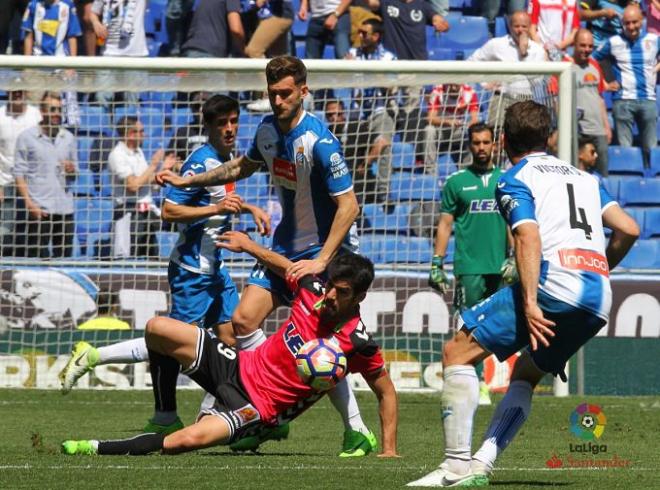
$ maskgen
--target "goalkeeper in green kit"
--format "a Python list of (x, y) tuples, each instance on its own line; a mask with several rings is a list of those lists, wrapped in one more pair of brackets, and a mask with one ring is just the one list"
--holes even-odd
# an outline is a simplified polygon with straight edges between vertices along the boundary
[[(451, 282), (442, 267), (453, 225), (455, 229), (454, 273), (455, 279), (454, 305), (457, 312), (470, 307), (491, 295), (499, 288), (502, 282), (508, 284), (518, 281), (514, 258), (508, 252), (510, 243), (505, 222), (498, 210), (495, 198), (495, 189), (502, 170), (494, 167), (492, 159), (494, 144), (493, 128), (479, 122), (468, 128), (469, 146), (473, 161), (472, 165), (449, 176), (444, 184), (440, 219), (438, 225), (429, 281), (429, 285), (441, 293), (447, 292)], [(487, 405), (491, 403), (487, 385), (481, 381), (479, 405)], [(477, 374), (481, 378), (483, 368), (481, 364), (477, 367)]]

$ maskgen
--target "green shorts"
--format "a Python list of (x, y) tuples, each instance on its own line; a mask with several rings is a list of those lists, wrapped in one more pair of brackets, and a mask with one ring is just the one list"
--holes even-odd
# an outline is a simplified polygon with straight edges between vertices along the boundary
[(470, 308), (482, 300), (492, 295), (499, 289), (501, 282), (501, 274), (471, 274), (467, 275), (456, 276), (456, 283), (454, 297), (454, 307), (459, 310)]

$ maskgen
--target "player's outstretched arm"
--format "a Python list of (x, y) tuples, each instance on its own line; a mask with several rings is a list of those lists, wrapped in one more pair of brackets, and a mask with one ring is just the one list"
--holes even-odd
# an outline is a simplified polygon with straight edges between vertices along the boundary
[(285, 257), (277, 253), (263, 247), (253, 241), (246, 233), (238, 231), (228, 231), (219, 236), (217, 240), (216, 245), (220, 248), (226, 249), (236, 253), (248, 253), (279, 276), (284, 277), (287, 270), (293, 263)]
[(238, 213), (241, 212), (243, 205), (242, 200), (239, 195), (233, 193), (217, 203), (204, 206), (189, 206), (174, 203), (166, 200), (162, 208), (162, 218), (164, 221), (180, 223), (190, 223), (217, 215)]
[(638, 225), (633, 218), (617, 205), (610, 205), (604, 212), (602, 216), (604, 225), (612, 229), (612, 234), (607, 245), (606, 254), (610, 270), (617, 266), (625, 256), (640, 235), (640, 230)]
[(384, 369), (374, 376), (366, 379), (371, 389), (376, 396), (379, 402), (379, 413), (381, 425), (381, 430), (382, 452), (378, 455), (381, 457), (398, 457), (397, 450), (398, 405), (398, 397), (394, 386), (387, 372)]
[(159, 172), (156, 176), (156, 182), (161, 185), (169, 184), (175, 187), (203, 187), (217, 185), (221, 185), (243, 179), (251, 175), (261, 167), (261, 162), (254, 162), (243, 155), (206, 172), (187, 176), (181, 176), (170, 170)]
[(333, 198), (337, 204), (337, 210), (328, 236), (317, 258), (309, 260), (301, 260), (293, 263), (289, 270), (285, 271), (287, 276), (294, 276), (298, 278), (311, 274), (314, 275), (322, 273), (335, 255), (349, 231), (359, 213), (359, 206), (354, 191), (350, 190)]
[(545, 319), (544, 315), (537, 303), (537, 292), (540, 274), (541, 254), (541, 240), (537, 223), (527, 222), (519, 225), (513, 230), (515, 249), (516, 263), (520, 279), (523, 305), (530, 337), (530, 344), (533, 350), (537, 349), (539, 343), (549, 347), (549, 339), (555, 335), (551, 328), (555, 325), (552, 321)]

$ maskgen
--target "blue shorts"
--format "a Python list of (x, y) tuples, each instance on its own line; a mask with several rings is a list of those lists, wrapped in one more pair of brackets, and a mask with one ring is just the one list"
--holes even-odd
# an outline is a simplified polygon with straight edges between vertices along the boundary
[[(279, 276), (270, 270), (264, 265), (260, 263), (256, 263), (251, 273), (247, 283), (249, 285), (256, 285), (269, 291), (278, 298), (283, 305), (290, 305), (294, 297), (294, 292), (290, 291), (284, 279)], [(315, 246), (300, 252), (295, 252), (289, 255), (283, 254), (291, 261), (296, 261), (316, 258), (321, 250), (321, 246)]]
[(195, 324), (201, 328), (209, 328), (219, 324), (229, 322), (239, 300), (236, 286), (224, 266), (218, 268), (214, 275), (201, 274), (189, 271), (170, 261), (168, 269), (168, 278), (171, 295), (171, 302), (170, 317), (191, 324)]
[[(473, 307), (462, 312), (459, 327), (471, 332), (479, 344), (485, 349), (496, 355), (499, 360), (503, 361), (529, 344), (529, 334), (523, 310), (520, 285), (516, 284), (502, 289)], [(576, 351), (597, 333), (605, 325), (606, 321), (590, 312), (576, 307), (554, 298), (539, 289), (537, 301), (546, 318), (557, 324), (553, 329), (555, 337), (549, 339), (550, 343), (549, 347), (539, 346), (535, 352), (528, 347), (532, 358), (540, 370), (557, 375), (562, 375), (565, 364)]]

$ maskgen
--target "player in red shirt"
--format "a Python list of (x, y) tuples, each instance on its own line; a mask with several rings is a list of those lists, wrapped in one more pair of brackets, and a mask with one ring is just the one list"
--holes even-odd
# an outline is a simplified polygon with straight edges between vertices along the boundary
[[(202, 410), (195, 423), (169, 435), (149, 433), (122, 440), (103, 441), (93, 440), (65, 441), (61, 448), (66, 454), (139, 455), (155, 451), (174, 454), (217, 445), (225, 445), (260, 432), (266, 427), (273, 427), (292, 420), (324, 395), (302, 382), (296, 371), (295, 353), (304, 343), (312, 339), (334, 337), (348, 358), (348, 372), (361, 373), (378, 398), (382, 433), (382, 457), (395, 457), (398, 410), (397, 393), (385, 368), (379, 347), (370, 336), (360, 318), (359, 304), (365, 297), (374, 275), (373, 264), (366, 258), (352, 253), (334, 257), (328, 268), (328, 281), (325, 286), (317, 277), (305, 276), (299, 280), (289, 277), (287, 283), (295, 294), (290, 316), (276, 332), (254, 351), (237, 351), (222, 342), (208, 331), (167, 317), (155, 317), (147, 323), (145, 338), (151, 359), (161, 356), (171, 356), (181, 364), (183, 373), (187, 374), (204, 389), (216, 397), (215, 406)], [(228, 232), (220, 236), (219, 246), (235, 252), (247, 252), (282, 277), (292, 262), (280, 255), (258, 245), (242, 232)]]

